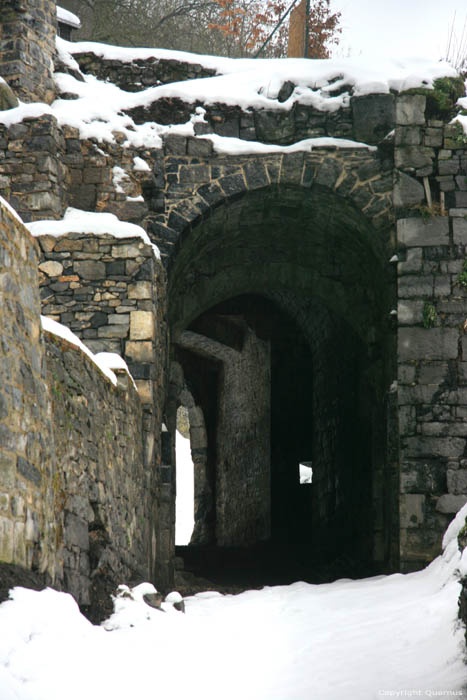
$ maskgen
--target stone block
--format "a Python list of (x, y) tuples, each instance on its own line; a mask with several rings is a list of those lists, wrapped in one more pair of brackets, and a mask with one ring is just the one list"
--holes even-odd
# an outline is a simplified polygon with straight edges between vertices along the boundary
[(128, 325), (117, 324), (119, 325), (106, 325), (98, 327), (97, 334), (98, 338), (126, 338), (128, 334)]
[(453, 470), (448, 469), (446, 474), (447, 480), (447, 486), (449, 494), (460, 495), (467, 495), (467, 469), (463, 469)]
[(459, 459), (463, 454), (464, 448), (466, 443), (465, 439), (457, 437), (440, 437), (416, 436), (407, 438), (407, 443), (406, 452), (407, 456), (417, 458), (421, 457), (432, 458), (437, 458), (439, 457), (453, 459)]
[(0, 488), (10, 489), (14, 487), (16, 478), (16, 455), (13, 453), (9, 453), (4, 450), (2, 445), (0, 452)]
[(423, 261), (423, 248), (409, 248), (407, 251), (406, 260), (398, 263), (397, 267), (398, 273), (400, 276), (413, 273), (419, 273), (422, 271)]
[(400, 524), (401, 528), (412, 528), (417, 527), (424, 522), (424, 518), (425, 496), (421, 494), (400, 494)]
[(453, 239), (455, 244), (467, 245), (467, 220), (463, 218), (453, 218)]
[(355, 140), (367, 143), (374, 144), (381, 142), (390, 131), (394, 128), (395, 120), (395, 100), (393, 95), (389, 94), (381, 94), (377, 95), (368, 95), (351, 98), (351, 105), (353, 121), (353, 136)]
[(143, 246), (145, 244), (139, 244), (135, 243), (133, 244), (129, 244), (113, 245), (112, 248), (112, 254), (111, 252), (113, 258), (135, 258), (141, 255)]
[(417, 125), (425, 125), (425, 117), (426, 97), (422, 95), (401, 95), (396, 98), (395, 113), (395, 123), (402, 126)]
[(135, 382), (140, 398), (141, 402), (144, 404), (152, 404), (153, 400), (153, 382), (149, 380), (144, 380), (136, 379)]
[(447, 217), (432, 217), (427, 221), (419, 217), (413, 218), (400, 219), (397, 223), (397, 236), (400, 243), (409, 247), (418, 247), (442, 245), (449, 245), (449, 221)]
[(151, 341), (128, 341), (125, 346), (125, 354), (129, 357), (136, 362), (153, 362), (153, 345)]
[(14, 536), (14, 525), (11, 520), (5, 517), (0, 517), (0, 561), (7, 563), (11, 563), (13, 560)]
[(434, 160), (435, 154), (433, 149), (425, 146), (401, 146), (395, 149), (395, 164), (397, 168), (404, 169), (414, 169), (418, 170), (425, 169), (423, 174), (431, 174)]
[(49, 277), (57, 277), (62, 275), (63, 269), (63, 265), (60, 263), (52, 260), (48, 260), (39, 264), (39, 269), (45, 274)]
[(149, 311), (132, 311), (130, 314), (130, 340), (152, 340), (154, 337), (154, 314)]
[(64, 537), (65, 543), (69, 546), (76, 546), (83, 550), (87, 551), (89, 548), (89, 543), (88, 522), (70, 512), (66, 512), (65, 516)]
[(421, 297), (431, 297), (433, 294), (434, 280), (433, 276), (407, 275), (400, 278), (398, 282), (398, 294), (401, 299), (407, 299)]
[(409, 300), (398, 301), (397, 317), (399, 325), (412, 325), (421, 323), (423, 319), (424, 302), (417, 300)]
[(139, 281), (129, 285), (128, 290), (128, 299), (152, 299), (152, 285), (150, 281)]
[(87, 260), (85, 261), (78, 261), (74, 262), (74, 270), (82, 279), (91, 280), (101, 280), (105, 279), (106, 270), (105, 263), (93, 260)]
[(396, 182), (394, 186), (394, 194), (393, 196), (394, 206), (399, 207), (405, 207), (418, 204), (424, 200), (425, 194), (423, 185), (416, 179), (398, 170), (396, 178)]
[(421, 358), (435, 360), (444, 360), (457, 358), (458, 350), (458, 333), (457, 329), (447, 328), (400, 328), (398, 332), (398, 342), (399, 358), (401, 361), (408, 360), (418, 360)]
[(463, 495), (443, 494), (438, 500), (436, 504), (436, 511), (447, 514), (455, 514), (464, 506), (467, 501), (467, 495)]

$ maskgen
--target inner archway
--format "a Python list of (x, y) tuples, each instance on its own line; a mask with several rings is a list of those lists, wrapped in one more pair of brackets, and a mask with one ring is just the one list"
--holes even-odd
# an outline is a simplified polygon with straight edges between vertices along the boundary
[[(210, 510), (205, 511), (205, 561), (220, 557), (224, 571), (228, 560), (245, 562), (248, 549), (270, 583), (317, 576), (362, 575), (391, 569), (392, 517), (395, 495), (386, 452), (386, 396), (392, 373), (392, 335), (389, 322), (391, 299), (385, 233), (375, 231), (355, 205), (324, 189), (304, 190), (288, 186), (256, 191), (215, 209), (207, 220), (187, 232), (173, 258), (170, 273), (170, 320), (175, 356), (184, 368), (186, 380), (206, 419), (208, 463), (206, 474), (212, 496)], [(302, 461), (313, 461), (313, 484), (301, 487), (298, 468)]]

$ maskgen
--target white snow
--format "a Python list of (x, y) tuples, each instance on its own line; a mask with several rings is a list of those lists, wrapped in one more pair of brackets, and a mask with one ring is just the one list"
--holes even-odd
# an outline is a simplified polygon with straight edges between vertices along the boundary
[(80, 19), (73, 13), (57, 5), (56, 10), (58, 22), (59, 21), (69, 25), (74, 28), (78, 29), (81, 25)]
[(65, 340), (78, 348), (88, 356), (100, 369), (115, 386), (117, 383), (117, 379), (114, 372), (109, 368), (105, 361), (100, 361), (96, 355), (92, 353), (88, 347), (66, 326), (50, 318), (41, 315), (41, 323), (43, 329)]
[(148, 163), (143, 159), (137, 156), (133, 158), (133, 169), (137, 171), (151, 171), (151, 169)]
[[(147, 88), (138, 92), (125, 92), (112, 83), (104, 82), (91, 75), (86, 75), (83, 83), (70, 75), (57, 72), (55, 79), (61, 91), (76, 94), (78, 99), (70, 100), (57, 99), (51, 106), (41, 104), (23, 105), (0, 113), (0, 122), (8, 126), (28, 117), (37, 117), (43, 114), (53, 114), (61, 125), (66, 124), (78, 129), (81, 138), (94, 138), (102, 142), (115, 143), (117, 133), (124, 146), (139, 148), (161, 148), (163, 135), (170, 133), (194, 135), (194, 123), (204, 120), (204, 108), (199, 105), (219, 103), (240, 107), (246, 111), (254, 109), (290, 110), (295, 103), (312, 106), (320, 110), (332, 112), (349, 105), (350, 96), (399, 91), (418, 86), (431, 87), (435, 78), (458, 75), (448, 63), (418, 58), (376, 59), (370, 62), (362, 57), (319, 60), (293, 59), (232, 59), (156, 49), (139, 49), (115, 47), (87, 42), (71, 43), (57, 37), (57, 48), (60, 59), (70, 67), (79, 70), (79, 66), (73, 58), (74, 53), (90, 51), (108, 58), (129, 61), (139, 58), (168, 58), (200, 64), (219, 73), (213, 77), (179, 82)], [(123, 110), (147, 106), (161, 98), (179, 98), (193, 106), (193, 114), (186, 124), (166, 125), (150, 122), (138, 125)], [(215, 137), (215, 149), (222, 153), (263, 152), (274, 150), (274, 146), (251, 149), (254, 147), (220, 140)], [(290, 97), (282, 103), (278, 100), (279, 91), (285, 81), (290, 81), (296, 86)], [(333, 139), (335, 147), (356, 147), (348, 141)], [(327, 146), (316, 141), (315, 146)]]
[(124, 190), (121, 183), (130, 178), (124, 169), (118, 166), (114, 166), (112, 169), (112, 178), (114, 186), (117, 192), (124, 193)]
[(116, 238), (140, 238), (146, 244), (152, 247), (155, 257), (160, 259), (160, 253), (156, 245), (152, 243), (143, 228), (135, 224), (121, 221), (113, 213), (101, 213), (89, 212), (68, 207), (62, 220), (43, 220), (26, 224), (32, 236), (39, 236), (46, 235), (57, 237), (71, 233), (79, 233), (99, 235), (110, 235)]
[(137, 390), (137, 387), (132, 376), (130, 372), (127, 364), (123, 358), (116, 353), (106, 352), (99, 352), (94, 355), (95, 362), (102, 368), (104, 367), (110, 370), (123, 370), (127, 373), (130, 378), (135, 389)]
[(258, 153), (290, 153), (300, 151), (310, 151), (314, 148), (365, 148), (371, 151), (377, 150), (376, 147), (364, 143), (351, 140), (332, 137), (318, 137), (302, 140), (293, 144), (286, 146), (270, 144), (264, 144), (260, 142), (250, 141), (243, 140), (239, 138), (220, 136), (216, 134), (209, 134), (198, 137), (212, 141), (215, 152), (226, 154), (233, 154), (242, 155)]
[(177, 429), (176, 434), (176, 524), (175, 537), (176, 545), (185, 545), (189, 544), (192, 534), (194, 526), (194, 465), (192, 459), (190, 441), (187, 437), (186, 439)]
[(104, 698), (115, 700), (162, 698), (168, 700), (376, 700), (381, 697), (418, 697), (461, 696), (467, 681), (467, 669), (463, 660), (465, 650), (464, 629), (457, 619), (457, 603), (460, 590), (459, 578), (467, 572), (467, 550), (461, 557), (455, 538), (467, 515), (466, 505), (446, 532), (444, 553), (422, 572), (319, 585), (298, 582), (288, 586), (269, 587), (235, 596), (209, 592), (185, 599), (186, 614), (177, 612), (168, 600), (161, 605), (163, 612), (145, 605), (142, 595), (156, 592), (150, 583), (132, 588), (121, 586), (115, 599), (115, 612), (100, 628), (85, 620), (71, 596), (48, 589), (40, 592), (15, 587), (10, 600), (0, 605), (0, 697), (5, 700), (76, 700)]
[(0, 204), (9, 211), (10, 214), (20, 223), (24, 225), (24, 223), (19, 215), (14, 208), (10, 205), (8, 201), (6, 200), (1, 196), (0, 197)]

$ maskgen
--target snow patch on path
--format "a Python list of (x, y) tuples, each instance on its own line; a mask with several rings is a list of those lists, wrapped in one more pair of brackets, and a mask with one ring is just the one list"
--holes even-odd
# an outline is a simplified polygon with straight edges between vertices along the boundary
[(403, 697), (415, 690), (419, 696), (460, 695), (467, 682), (464, 630), (456, 618), (461, 576), (467, 572), (467, 549), (461, 557), (455, 538), (467, 515), (467, 505), (446, 533), (444, 553), (423, 571), (407, 575), (398, 574), (354, 581), (342, 580), (326, 585), (295, 584), (225, 596), (211, 592), (185, 599), (186, 614), (145, 608), (138, 596), (119, 603), (108, 628), (91, 625), (82, 615), (70, 595), (48, 590), (37, 592), (16, 587), (11, 594), (11, 600), (0, 605), (0, 697), (4, 700), (95, 700), (106, 697), (115, 700), (162, 698), (166, 700), (300, 700), (375, 700), (381, 696)]

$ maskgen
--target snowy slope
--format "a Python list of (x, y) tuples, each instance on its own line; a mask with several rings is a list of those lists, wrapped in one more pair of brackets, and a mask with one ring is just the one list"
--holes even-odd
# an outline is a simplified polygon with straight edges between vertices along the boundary
[(467, 515), (467, 505), (448, 530), (444, 553), (423, 572), (355, 581), (345, 580), (319, 586), (298, 582), (289, 586), (272, 587), (235, 596), (206, 592), (187, 599), (185, 616), (164, 603), (165, 613), (145, 605), (138, 586), (132, 599), (119, 597), (114, 615), (101, 627), (94, 626), (81, 616), (71, 596), (48, 590), (38, 593), (17, 587), (12, 594), (12, 600), (0, 605), (0, 696), (1, 700), (119, 700), (150, 700), (375, 700), (383, 696), (400, 697), (460, 696), (467, 687), (467, 669), (463, 661), (465, 647), (463, 627), (457, 622), (457, 602), (460, 590), (459, 576), (467, 571), (467, 552), (461, 558), (455, 538)]

